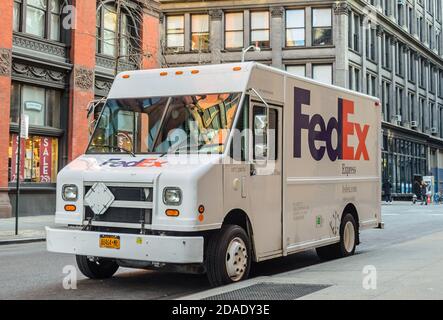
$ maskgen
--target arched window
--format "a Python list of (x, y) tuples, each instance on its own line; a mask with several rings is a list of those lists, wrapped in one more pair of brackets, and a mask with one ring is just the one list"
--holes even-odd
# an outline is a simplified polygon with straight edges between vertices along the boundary
[(118, 58), (125, 60), (131, 60), (131, 57), (134, 53), (134, 49), (137, 48), (137, 39), (139, 39), (139, 32), (137, 18), (137, 14), (133, 11), (136, 10), (127, 5), (125, 1), (121, 1), (120, 17), (118, 17), (116, 3), (113, 1), (108, 1), (100, 0), (97, 9), (96, 25), (97, 39), (97, 53)]
[(39, 37), (55, 41), (61, 41), (61, 24), (62, 8), (65, 1), (61, 0), (14, 0), (14, 31), (26, 33)]

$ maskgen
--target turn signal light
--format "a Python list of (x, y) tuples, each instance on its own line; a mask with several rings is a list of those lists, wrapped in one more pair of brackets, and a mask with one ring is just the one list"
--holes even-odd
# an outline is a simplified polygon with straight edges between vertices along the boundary
[(65, 205), (64, 209), (66, 209), (64, 210), (68, 212), (72, 212), (76, 211), (76, 206), (74, 205)]
[(165, 212), (167, 216), (172, 217), (178, 217), (180, 213), (179, 210), (169, 209), (167, 210), (165, 211), (167, 212)]

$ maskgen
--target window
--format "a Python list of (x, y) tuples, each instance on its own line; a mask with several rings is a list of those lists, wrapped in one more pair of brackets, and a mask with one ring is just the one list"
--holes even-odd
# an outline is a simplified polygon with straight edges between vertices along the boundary
[(184, 51), (184, 16), (168, 16), (166, 20), (166, 45), (169, 51)]
[(292, 74), (299, 76), (305, 77), (306, 75), (306, 66), (304, 65), (289, 65), (287, 66), (286, 67), (286, 71)]
[[(11, 124), (17, 125), (19, 120), (19, 113), (21, 107), (24, 114), (29, 116), (30, 128), (31, 134), (28, 139), (21, 142), (22, 157), (23, 161), (19, 171), (21, 180), (25, 182), (34, 183), (55, 183), (58, 166), (58, 154), (59, 138), (53, 136), (52, 128), (60, 128), (61, 91), (34, 86), (20, 84), (20, 83), (13, 82), (11, 90), (11, 107), (10, 120)], [(10, 136), (9, 151), (9, 181), (16, 181), (17, 177), (17, 158), (19, 141), (17, 132), (11, 132)], [(40, 133), (38, 135), (32, 134), (37, 128)]]
[(332, 77), (332, 65), (328, 64), (320, 64), (318, 65), (313, 65), (313, 79), (323, 83), (329, 84), (333, 84)]
[(270, 35), (269, 30), (270, 26), (269, 11), (265, 11), (261, 12), (251, 12), (251, 44), (260, 47), (265, 48), (270, 47)]
[(196, 51), (209, 51), (209, 19), (208, 15), (204, 14), (196, 14), (191, 16), (191, 42), (192, 40), (191, 46), (191, 50)]
[(302, 46), (306, 45), (305, 44), (305, 10), (286, 10), (286, 47)]
[(331, 9), (327, 8), (328, 9), (313, 9), (312, 13), (313, 15), (312, 25), (313, 29), (313, 40), (312, 42), (314, 46), (332, 45), (332, 14)]
[[(96, 22), (97, 44), (97, 52), (109, 56), (121, 58), (128, 61), (134, 48), (139, 46), (134, 36), (137, 32), (137, 25), (134, 20), (130, 17), (129, 10), (126, 6), (122, 6), (122, 11), (120, 17), (117, 17), (117, 10), (115, 4), (106, 3), (100, 6), (97, 11)], [(117, 53), (117, 41), (119, 41), (120, 50)]]
[(14, 0), (13, 19), (13, 30), (17, 32), (24, 32), (39, 37), (49, 39), (55, 41), (61, 41), (61, 0)]
[(243, 13), (225, 13), (225, 46), (227, 49), (242, 48), (244, 47), (244, 28)]
[(254, 144), (253, 153), (253, 159), (262, 161), (271, 160), (276, 160), (278, 153), (277, 142), (278, 144), (278, 110), (269, 107), (269, 118), (268, 120), (267, 108), (259, 106), (255, 106), (253, 110), (253, 146)]
[(60, 91), (33, 86), (13, 83), (11, 93), (11, 104), (10, 123), (18, 123), (20, 106), (22, 109), (23, 113), (29, 116), (30, 126), (60, 128), (60, 115), (61, 93)]
[[(58, 170), (58, 139), (50, 137), (32, 135), (26, 141), (22, 139), (21, 152), (20, 181), (31, 183), (55, 183)], [(19, 139), (17, 134), (10, 134), (9, 151), (9, 181), (13, 182), (17, 181), (17, 169), (18, 149)]]

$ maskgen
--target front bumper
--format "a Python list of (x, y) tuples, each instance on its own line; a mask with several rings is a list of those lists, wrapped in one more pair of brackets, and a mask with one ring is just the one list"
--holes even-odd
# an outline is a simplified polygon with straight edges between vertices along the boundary
[[(107, 233), (76, 230), (72, 230), (65, 228), (50, 228), (46, 227), (47, 239), (47, 250), (51, 252), (100, 257), (132, 260), (153, 262), (182, 264), (203, 263), (204, 255), (204, 237), (184, 237), (162, 236)], [(121, 246), (119, 250), (113, 249), (99, 248), (99, 239), (102, 234), (118, 236), (120, 237)]]

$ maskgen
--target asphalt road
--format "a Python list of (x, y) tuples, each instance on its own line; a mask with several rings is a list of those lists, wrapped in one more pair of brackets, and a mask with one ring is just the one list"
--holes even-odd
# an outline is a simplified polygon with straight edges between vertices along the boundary
[[(0, 299), (130, 299), (171, 299), (208, 289), (209, 285), (205, 276), (195, 275), (172, 274), (159, 272), (127, 269), (121, 269), (114, 278), (102, 281), (94, 281), (86, 279), (78, 272), (77, 290), (65, 290), (62, 285), (64, 276), (63, 268), (68, 265), (75, 266), (75, 260), (71, 255), (54, 254), (46, 252), (44, 243), (26, 244), (0, 246)], [(391, 245), (405, 242), (438, 232), (443, 231), (443, 206), (413, 206), (409, 204), (395, 204), (391, 206), (383, 206), (384, 220), (386, 224), (385, 230), (372, 230), (362, 233), (361, 237), (362, 243), (359, 247), (357, 254), (363, 254)], [(314, 251), (310, 251), (286, 258), (265, 262), (257, 265), (252, 276), (272, 275), (320, 263)], [(341, 263), (346, 264), (346, 258)]]

